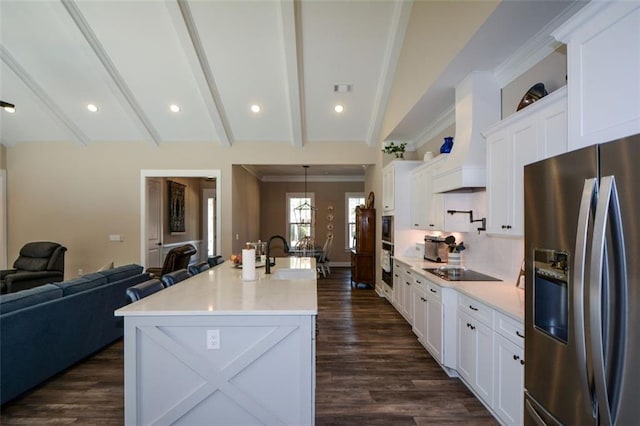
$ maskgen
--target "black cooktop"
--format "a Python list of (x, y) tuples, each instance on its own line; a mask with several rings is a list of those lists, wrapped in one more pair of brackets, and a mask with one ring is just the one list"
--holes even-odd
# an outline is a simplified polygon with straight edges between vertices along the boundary
[(440, 267), (438, 268), (423, 268), (424, 270), (433, 274), (447, 281), (502, 281), (499, 279), (474, 271), (463, 268)]

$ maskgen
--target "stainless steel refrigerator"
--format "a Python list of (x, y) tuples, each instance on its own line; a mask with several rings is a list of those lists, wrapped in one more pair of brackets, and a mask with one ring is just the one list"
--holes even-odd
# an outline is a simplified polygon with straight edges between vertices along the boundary
[(578, 150), (526, 166), (524, 171), (525, 213), (525, 424), (602, 425), (640, 425), (640, 135)]

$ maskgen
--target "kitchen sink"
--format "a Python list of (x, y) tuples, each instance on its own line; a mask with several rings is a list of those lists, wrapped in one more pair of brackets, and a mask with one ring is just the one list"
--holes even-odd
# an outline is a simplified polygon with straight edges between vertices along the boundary
[(278, 268), (271, 276), (272, 279), (281, 280), (287, 280), (310, 279), (317, 279), (316, 271), (313, 269), (302, 269), (282, 268)]

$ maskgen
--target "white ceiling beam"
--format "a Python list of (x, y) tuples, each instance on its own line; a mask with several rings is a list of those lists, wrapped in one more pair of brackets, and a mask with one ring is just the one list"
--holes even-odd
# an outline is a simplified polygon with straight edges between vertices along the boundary
[(374, 102), (368, 135), (366, 142), (370, 146), (375, 146), (378, 142), (384, 117), (385, 111), (402, 46), (409, 21), (413, 0), (397, 0), (394, 8), (389, 36), (384, 54), (382, 70), (379, 80)]
[(288, 97), (289, 114), (291, 125), (291, 139), (294, 147), (302, 147), (304, 143), (305, 126), (304, 98), (302, 89), (303, 83), (303, 68), (301, 47), (302, 43), (301, 37), (300, 18), (300, 5), (299, 0), (281, 0), (280, 3), (282, 38), (285, 64), (286, 80), (286, 85)]
[(112, 91), (125, 107), (128, 107), (133, 116), (137, 118), (136, 123), (148, 142), (155, 144), (157, 147), (161, 142), (161, 137), (145, 113), (131, 90), (93, 31), (74, 0), (61, 0), (63, 5), (74, 22), (101, 63), (117, 89)]
[(29, 73), (10, 53), (4, 46), (0, 45), (0, 58), (24, 83), (42, 103), (46, 108), (44, 109), (53, 116), (54, 120), (58, 120), (69, 132), (70, 136), (77, 142), (85, 146), (90, 142), (90, 138), (84, 133), (56, 102), (36, 81)]
[(190, 7), (187, 0), (178, 0), (165, 3), (173, 22), (175, 31), (180, 41), (200, 93), (218, 136), (221, 145), (228, 147), (233, 143), (233, 135), (225, 113), (223, 104), (204, 48), (191, 12)]

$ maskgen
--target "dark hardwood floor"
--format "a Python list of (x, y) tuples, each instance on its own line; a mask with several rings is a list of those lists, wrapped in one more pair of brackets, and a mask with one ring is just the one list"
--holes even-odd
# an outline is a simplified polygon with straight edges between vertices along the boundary
[[(493, 425), (498, 424), (484, 407), (459, 380), (449, 378), (417, 341), (410, 327), (391, 305), (370, 289), (352, 289), (349, 283), (349, 269), (333, 267), (331, 277), (318, 279), (319, 314), (318, 319), (316, 408), (316, 425), (435, 425), (442, 424)], [(124, 412), (123, 399), (123, 342), (119, 341), (1, 408), (0, 425), (74, 424), (79, 425), (123, 425)]]

